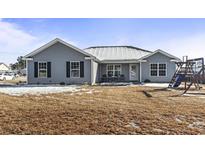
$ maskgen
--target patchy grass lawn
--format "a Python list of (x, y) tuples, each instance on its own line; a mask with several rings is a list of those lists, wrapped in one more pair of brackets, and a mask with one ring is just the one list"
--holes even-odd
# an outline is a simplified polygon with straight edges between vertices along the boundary
[(178, 96), (183, 91), (169, 90), (161, 88), (146, 87), (140, 86), (133, 87), (129, 86), (125, 87), (104, 86), (88, 87), (83, 88), (87, 90), (70, 93), (70, 92), (37, 96), (33, 95), (15, 96), (0, 94), (0, 134), (205, 134), (205, 98), (198, 97)]

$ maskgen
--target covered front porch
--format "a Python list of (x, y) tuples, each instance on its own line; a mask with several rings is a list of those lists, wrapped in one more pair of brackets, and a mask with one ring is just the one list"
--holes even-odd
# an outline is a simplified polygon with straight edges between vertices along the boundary
[(105, 63), (100, 63), (98, 69), (98, 81), (101, 82), (140, 82), (140, 63), (109, 63), (103, 64)]

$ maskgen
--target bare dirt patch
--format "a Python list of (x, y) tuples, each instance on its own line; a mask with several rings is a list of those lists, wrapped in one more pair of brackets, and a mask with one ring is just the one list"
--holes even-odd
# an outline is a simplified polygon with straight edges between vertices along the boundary
[[(50, 94), (37, 96), (24, 95), (26, 96), (11, 96), (3, 94), (0, 94), (0, 134), (205, 134), (205, 102), (204, 98), (180, 96), (181, 91), (167, 90), (163, 88), (145, 87), (140, 86), (132, 87), (123, 87), (97, 86), (95, 87), (85, 87), (86, 90), (73, 93), (68, 92), (55, 94)], [(148, 93), (153, 97), (147, 97), (143, 91)]]

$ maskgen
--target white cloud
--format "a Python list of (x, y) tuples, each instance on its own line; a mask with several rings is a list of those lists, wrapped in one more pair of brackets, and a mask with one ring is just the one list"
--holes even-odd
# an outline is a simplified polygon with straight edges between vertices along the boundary
[(0, 62), (2, 62), (7, 63), (7, 64), (16, 62), (17, 57), (25, 55), (35, 44), (39, 40), (34, 36), (25, 31), (17, 25), (13, 23), (7, 22), (2, 19), (0, 19)]
[(178, 38), (162, 42), (158, 43), (160, 44), (155, 45), (155, 48), (157, 45), (159, 49), (160, 48), (170, 53), (179, 57), (180, 58), (182, 58), (182, 56), (186, 55), (190, 58), (205, 57), (205, 33), (200, 33), (202, 34), (197, 34), (182, 38)]
[(16, 24), (5, 21), (0, 18), (0, 62), (4, 62), (7, 63), (7, 64), (16, 62), (17, 57), (19, 56), (23, 56), (48, 42), (57, 37), (61, 38), (73, 45), (76, 45), (79, 44), (74, 41), (72, 41), (66, 37), (61, 36), (64, 34), (62, 34), (48, 33), (42, 33), (40, 32), (34, 36), (30, 34), (22, 28), (20, 27)]
[(19, 28), (16, 24), (11, 23), (0, 20), (0, 54), (1, 52), (6, 53), (12, 53), (17, 51), (22, 52), (23, 49), (25, 49), (36, 40), (36, 38), (28, 33)]

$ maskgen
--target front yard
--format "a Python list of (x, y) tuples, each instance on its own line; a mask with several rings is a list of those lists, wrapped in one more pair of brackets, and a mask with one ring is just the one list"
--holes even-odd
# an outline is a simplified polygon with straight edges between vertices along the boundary
[(163, 88), (159, 88), (140, 86), (85, 86), (80, 90), (53, 94), (37, 95), (32, 95), (26, 94), (22, 96), (13, 96), (1, 93), (0, 96), (0, 134), (205, 134), (205, 97), (197, 96), (179, 96), (183, 91), (173, 90), (168, 90)]

